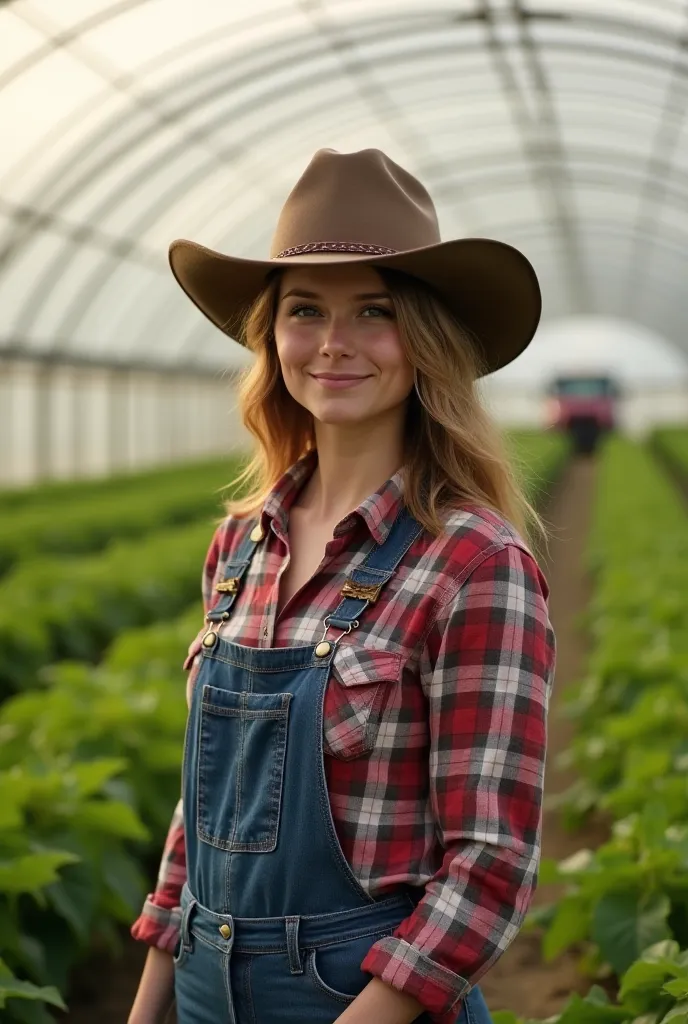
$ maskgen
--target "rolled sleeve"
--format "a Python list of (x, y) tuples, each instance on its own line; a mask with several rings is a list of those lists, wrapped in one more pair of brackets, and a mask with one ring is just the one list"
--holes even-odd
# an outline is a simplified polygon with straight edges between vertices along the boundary
[(186, 880), (186, 866), (185, 843), (183, 820), (183, 805), (180, 799), (173, 814), (163, 852), (155, 891), (147, 896), (139, 918), (132, 924), (131, 933), (135, 939), (169, 952), (173, 952), (178, 941), (181, 919), (180, 900), (181, 890)]
[(442, 860), (413, 913), (391, 935), (374, 943), (361, 968), (420, 1001), (437, 1024), (454, 1022), (461, 999), (506, 950), (519, 931), (535, 890), (540, 851), (547, 713), (555, 664), (555, 640), (547, 609), (548, 587), (531, 554), (514, 543), (488, 553), (441, 609), (427, 637), (421, 661), (421, 679), (429, 709), (430, 741), (430, 796)]

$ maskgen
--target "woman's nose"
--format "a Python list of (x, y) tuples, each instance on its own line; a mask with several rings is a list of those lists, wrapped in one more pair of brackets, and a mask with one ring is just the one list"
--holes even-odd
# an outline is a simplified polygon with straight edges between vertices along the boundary
[(352, 341), (351, 332), (348, 326), (340, 320), (336, 318), (331, 318), (325, 325), (321, 341), (321, 351), (332, 355), (340, 355), (349, 353), (352, 349)]

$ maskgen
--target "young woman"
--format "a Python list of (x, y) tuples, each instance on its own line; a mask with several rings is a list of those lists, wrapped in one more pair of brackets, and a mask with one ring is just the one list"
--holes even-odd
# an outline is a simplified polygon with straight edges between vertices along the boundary
[(175, 991), (179, 1024), (406, 1024), (413, 1022), (488, 1024), (490, 1017), (476, 982), (507, 948), (519, 930), (537, 881), (548, 698), (555, 660), (545, 581), (523, 538), (528, 521), (539, 524), (511, 475), (497, 432), (475, 397), (475, 379), (515, 358), (528, 344), (539, 320), (540, 296), (534, 273), (523, 255), (497, 241), (469, 240), (441, 243), (432, 201), (421, 183), (377, 150), (344, 154), (317, 152), (282, 211), (270, 261), (240, 261), (183, 241), (172, 244), (171, 263), (179, 283), (207, 316), (256, 354), (241, 386), (242, 417), (258, 443), (246, 497), (232, 503), (210, 546), (202, 579), (207, 621), (191, 647), (182, 800), (172, 822), (156, 892), (149, 897), (132, 934), (152, 946), (129, 1022), (143, 1024), (162, 1021)]

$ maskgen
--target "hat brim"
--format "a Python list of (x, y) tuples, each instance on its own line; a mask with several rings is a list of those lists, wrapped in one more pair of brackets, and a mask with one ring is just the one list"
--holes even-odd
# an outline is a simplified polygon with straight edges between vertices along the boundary
[(430, 285), (457, 319), (469, 329), (480, 345), (485, 375), (507, 365), (523, 352), (534, 336), (541, 314), (541, 294), (536, 274), (531, 264), (521, 252), (506, 243), (491, 239), (468, 238), (444, 242), (392, 255), (375, 256), (346, 253), (318, 254), (322, 260), (312, 256), (265, 260), (252, 260), (225, 255), (184, 239), (173, 241), (169, 251), (170, 265), (176, 280), (191, 300), (212, 323), (239, 342), (243, 344), (243, 322), (246, 314), (264, 286), (267, 275), (278, 268), (355, 262), (404, 272)]

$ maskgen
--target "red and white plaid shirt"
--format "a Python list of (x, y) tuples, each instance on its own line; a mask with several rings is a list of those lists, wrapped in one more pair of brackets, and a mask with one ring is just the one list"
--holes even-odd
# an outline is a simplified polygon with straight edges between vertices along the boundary
[[(539, 859), (547, 709), (555, 664), (555, 641), (547, 610), (548, 585), (523, 540), (503, 518), (485, 507), (468, 506), (447, 514), (445, 531), (437, 538), (421, 532), (378, 600), (364, 612), (357, 629), (340, 641), (326, 695), (324, 734), (326, 774), (333, 817), (342, 850), (364, 890), (377, 899), (405, 883), (426, 889), (416, 909), (393, 933), (373, 945), (361, 968), (419, 1000), (439, 1024), (454, 1022), (460, 1000), (509, 946), (521, 925), (535, 889)], [(399, 472), (337, 525), (317, 572), (276, 617), (279, 576), (289, 557), (288, 508), (317, 464), (313, 453), (293, 465), (268, 496), (260, 518), (267, 536), (256, 552), (222, 636), (245, 645), (268, 647), (311, 644), (321, 639), (324, 617), (337, 606), (343, 577), (363, 561), (374, 543), (383, 543), (402, 503), (402, 478)], [(179, 936), (179, 894), (186, 877), (182, 804), (174, 812), (156, 887), (131, 931), (135, 938), (172, 952)], [(218, 599), (213, 586), (245, 530), (246, 524), (230, 517), (216, 530), (204, 567), (202, 588), (206, 610)], [(188, 650), (189, 693), (198, 674), (201, 631)]]

